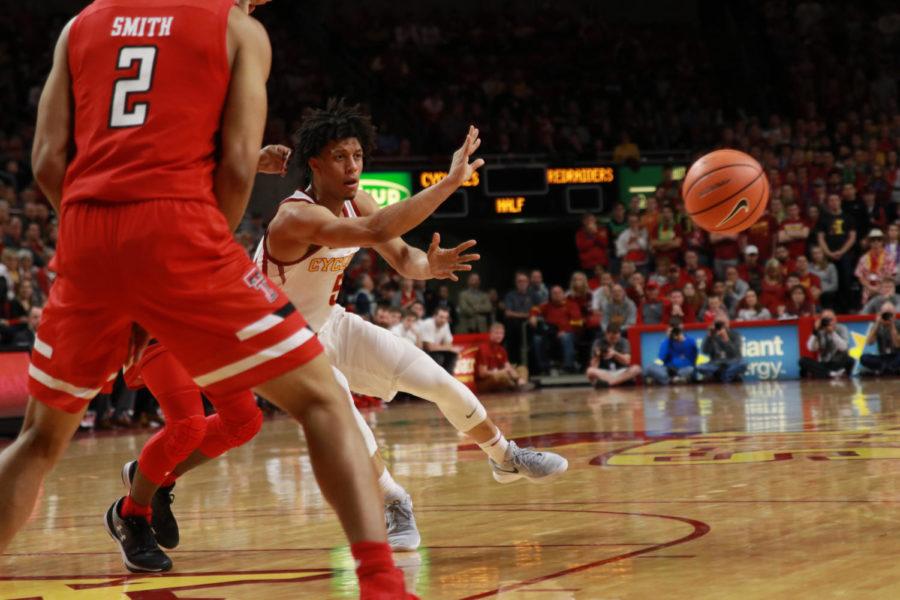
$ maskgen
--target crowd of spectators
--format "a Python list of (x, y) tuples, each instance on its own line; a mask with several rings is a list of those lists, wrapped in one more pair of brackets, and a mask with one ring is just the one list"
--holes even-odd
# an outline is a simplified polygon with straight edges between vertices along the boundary
[[(486, 286), (474, 272), (461, 289), (400, 279), (370, 252), (361, 252), (349, 271), (342, 300), (355, 311), (425, 349), (451, 371), (456, 356), (448, 334), (492, 332), (476, 374), (483, 383), (518, 388), (526, 382), (525, 371), (586, 373), (600, 385), (614, 385), (644, 376), (659, 382), (697, 377), (681, 369), (691, 359), (685, 324), (709, 324), (702, 346), (713, 360), (698, 375), (729, 380), (740, 376), (730, 349), (737, 343), (729, 322), (818, 316), (810, 350), (824, 355), (829, 374), (846, 370), (837, 324), (822, 315), (860, 311), (880, 316), (869, 337), (879, 347), (879, 361), (863, 360), (873, 372), (896, 371), (899, 346), (883, 310), (900, 302), (895, 286), (900, 280), (900, 118), (896, 72), (900, 14), (888, 3), (846, 4), (773, 0), (754, 4), (752, 18), (761, 25), (756, 42), (771, 52), (774, 71), (757, 82), (771, 101), (761, 118), (728, 98), (715, 50), (697, 30), (701, 21), (688, 19), (683, 26), (613, 19), (595, 2), (540, 2), (510, 12), (501, 4), (451, 5), (426, 2), (411, 8), (377, 2), (351, 5), (344, 0), (317, 5), (274, 3), (258, 13), (270, 32), (275, 53), (266, 141), (288, 143), (306, 109), (323, 104), (328, 96), (347, 95), (367, 101), (379, 130), (379, 156), (428, 156), (453, 146), (466, 123), (478, 122), (488, 154), (535, 153), (563, 159), (638, 161), (642, 148), (680, 150), (692, 156), (718, 146), (746, 150), (764, 166), (773, 192), (765, 216), (741, 235), (707, 235), (685, 217), (675, 168), (666, 169), (655, 194), (616, 205), (604, 215), (586, 215), (574, 237), (579, 259), (568, 281), (544, 282), (540, 264), (515, 274), (510, 288)], [(14, 10), (0, 15), (0, 324), (0, 345), (29, 347), (53, 278), (51, 266), (58, 231), (52, 213), (32, 180), (29, 158), (37, 98), (52, 57), (50, 38), (85, 1), (56, 1), (55, 10)], [(640, 323), (668, 326), (664, 372), (639, 373), (630, 367), (627, 328)], [(247, 222), (240, 239), (250, 249), (265, 227), (258, 218)]]
[[(726, 106), (752, 114), (760, 111), (802, 115), (814, 122), (839, 120), (853, 111), (884, 111), (896, 93), (897, 48), (900, 19), (896, 6), (884, 0), (853, 4), (776, 0), (740, 5), (741, 20), (753, 34), (723, 43), (704, 33), (700, 4), (669, 11), (665, 19), (609, 10), (601, 3), (582, 1), (520, 3), (512, 11), (505, 3), (417, 3), (414, 7), (380, 0), (363, 3), (340, 0), (326, 3), (275, 2), (256, 13), (270, 32), (274, 53), (270, 90), (269, 142), (288, 142), (304, 111), (334, 96), (348, 96), (368, 103), (379, 131), (380, 156), (427, 156), (453, 149), (468, 122), (479, 123), (487, 154), (538, 153), (553, 157), (590, 159), (613, 156), (623, 162), (640, 156), (640, 149), (700, 149), (716, 143), (720, 127), (730, 116)], [(0, 14), (0, 104), (0, 135), (25, 150), (30, 147), (30, 129), (41, 82), (50, 68), (52, 37), (87, 0), (55, 0), (51, 6), (25, 7)], [(749, 95), (723, 81), (722, 43), (732, 46), (744, 42), (744, 54), (760, 54), (770, 72), (756, 73), (752, 62), (726, 65), (736, 78), (748, 80)], [(745, 106), (745, 95), (764, 99), (765, 105)]]

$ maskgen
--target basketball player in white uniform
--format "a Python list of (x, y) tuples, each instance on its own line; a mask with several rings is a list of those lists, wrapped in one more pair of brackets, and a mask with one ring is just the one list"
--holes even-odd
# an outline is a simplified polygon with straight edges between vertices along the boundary
[[(399, 390), (435, 402), (450, 424), (475, 440), (488, 456), (494, 479), (504, 484), (524, 477), (534, 481), (545, 481), (566, 471), (568, 462), (557, 454), (520, 448), (503, 436), (474, 394), (417, 347), (350, 312), (336, 303), (345, 271), (360, 246), (373, 247), (404, 277), (421, 280), (436, 278), (458, 280), (454, 272), (471, 270), (468, 262), (479, 259), (478, 255), (463, 253), (476, 244), (472, 240), (452, 249), (441, 249), (437, 233), (427, 253), (406, 244), (400, 236), (420, 224), (484, 163), (479, 159), (469, 165), (469, 159), (481, 143), (476, 129), (471, 128), (463, 146), (454, 154), (448, 177), (409, 200), (380, 210), (373, 198), (359, 187), (365, 150), (372, 149), (374, 131), (369, 120), (355, 108), (332, 100), (326, 109), (313, 112), (302, 124), (295, 154), (309, 175), (310, 186), (282, 202), (254, 258), (268, 277), (282, 288), (319, 337), (334, 368), (345, 376), (351, 390), (390, 401)], [(393, 549), (415, 549), (420, 542), (408, 493), (394, 481), (381, 460), (373, 434), (357, 410), (358, 423), (374, 461), (385, 498), (390, 542)]]

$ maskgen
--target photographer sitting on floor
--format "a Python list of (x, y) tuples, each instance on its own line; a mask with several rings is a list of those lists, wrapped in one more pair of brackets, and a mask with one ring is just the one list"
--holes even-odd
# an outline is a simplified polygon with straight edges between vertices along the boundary
[(895, 318), (896, 309), (893, 303), (885, 302), (881, 307), (880, 318), (871, 324), (865, 345), (877, 344), (877, 354), (867, 353), (862, 355), (860, 361), (864, 368), (878, 375), (888, 374), (893, 375), (900, 374), (900, 335)]
[(814, 324), (814, 330), (807, 341), (807, 349), (812, 352), (816, 352), (818, 360), (802, 357), (799, 362), (801, 378), (810, 375), (815, 378), (839, 377), (846, 373), (848, 377), (852, 372), (855, 362), (848, 353), (850, 335), (845, 325), (838, 324), (833, 310), (828, 309), (823, 311)]
[(704, 380), (718, 380), (726, 383), (738, 380), (747, 368), (742, 356), (742, 336), (735, 331), (730, 329), (728, 316), (724, 309), (718, 309), (714, 316), (714, 320), (702, 345), (701, 352), (709, 356), (709, 362), (697, 366), (697, 372), (702, 375)]
[(631, 354), (629, 342), (621, 334), (621, 328), (617, 325), (610, 325), (605, 332), (598, 337), (592, 348), (590, 366), (585, 374), (595, 387), (609, 387), (623, 384), (640, 376), (641, 372), (640, 366), (631, 364)]
[(695, 367), (698, 354), (696, 340), (685, 336), (680, 319), (672, 319), (666, 336), (659, 349), (658, 358), (663, 364), (651, 364), (644, 370), (647, 383), (654, 381), (663, 385), (693, 381), (695, 377)]

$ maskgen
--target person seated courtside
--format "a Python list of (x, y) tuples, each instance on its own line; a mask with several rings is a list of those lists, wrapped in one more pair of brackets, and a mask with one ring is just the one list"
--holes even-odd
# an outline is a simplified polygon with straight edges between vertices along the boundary
[(878, 375), (895, 375), (900, 374), (900, 334), (895, 317), (896, 307), (892, 302), (885, 302), (881, 307), (881, 312), (878, 319), (871, 324), (866, 341), (866, 346), (876, 344), (878, 353), (864, 353), (859, 360), (866, 371)]
[(505, 326), (501, 323), (494, 323), (489, 330), (489, 340), (479, 346), (476, 358), (475, 376), (477, 389), (480, 393), (507, 391), (527, 391), (533, 389), (534, 385), (529, 383), (527, 367), (521, 366), (516, 367), (511, 364), (503, 344), (505, 333)]
[(658, 362), (650, 365), (645, 370), (645, 379), (647, 383), (655, 382), (664, 385), (671, 383), (683, 383), (695, 380), (695, 369), (698, 353), (696, 340), (686, 336), (680, 319), (673, 319), (668, 328), (666, 337), (661, 344), (658, 353)]
[(637, 365), (631, 365), (631, 352), (629, 342), (622, 335), (621, 328), (616, 325), (610, 325), (604, 334), (599, 335), (592, 348), (590, 365), (586, 373), (589, 380), (595, 387), (610, 387), (624, 384), (635, 379), (641, 375), (641, 368)]
[(799, 362), (801, 377), (811, 376), (815, 378), (838, 378), (844, 375), (850, 376), (856, 362), (848, 353), (850, 336), (848, 329), (844, 325), (837, 323), (835, 312), (830, 309), (825, 309), (814, 323), (814, 330), (807, 340), (807, 349), (817, 354), (817, 360), (802, 356)]
[(701, 351), (709, 357), (709, 361), (697, 366), (697, 372), (703, 377), (704, 381), (713, 380), (727, 383), (739, 380), (747, 368), (742, 356), (742, 336), (736, 331), (730, 328), (730, 322), (726, 311), (720, 308), (714, 315), (714, 319), (702, 344)]

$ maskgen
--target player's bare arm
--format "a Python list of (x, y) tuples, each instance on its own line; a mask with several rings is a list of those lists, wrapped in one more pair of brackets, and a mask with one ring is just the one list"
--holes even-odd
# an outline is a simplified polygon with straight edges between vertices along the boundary
[(57, 42), (54, 53), (52, 68), (40, 98), (32, 155), (32, 165), (35, 178), (42, 190), (58, 213), (61, 205), (63, 183), (69, 159), (72, 139), (71, 86), (67, 55), (68, 51), (68, 35), (74, 18), (64, 28)]
[(260, 160), (260, 153), (267, 111), (267, 98), (266, 85), (271, 65), (271, 48), (268, 36), (262, 25), (239, 8), (235, 8), (230, 12), (228, 24), (228, 45), (232, 77), (224, 110), (220, 144), (221, 158), (215, 175), (214, 190), (219, 206), (232, 230), (239, 224), (247, 206)]
[(355, 200), (361, 214), (360, 218), (340, 218), (323, 206), (300, 203), (289, 203), (281, 206), (269, 227), (267, 240), (269, 253), (285, 262), (300, 257), (308, 246), (347, 247), (353, 246), (376, 247), (396, 239), (422, 223), (461, 185), (485, 162), (481, 159), (469, 161), (481, 143), (477, 128), (471, 126), (463, 144), (455, 153), (448, 176), (439, 183), (424, 190), (405, 202), (392, 205), (380, 210), (372, 197), (364, 191), (357, 192)]

